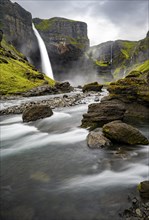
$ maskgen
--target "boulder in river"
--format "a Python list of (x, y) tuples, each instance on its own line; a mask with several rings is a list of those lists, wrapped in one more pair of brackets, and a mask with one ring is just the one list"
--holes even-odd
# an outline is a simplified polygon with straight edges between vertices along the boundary
[(102, 133), (102, 132), (97, 129), (96, 129), (92, 131), (88, 134), (87, 139), (87, 143), (89, 147), (93, 149), (97, 148), (101, 148), (111, 146), (112, 144), (110, 140), (105, 137)]
[(149, 142), (147, 138), (136, 128), (119, 120), (115, 121), (113, 121), (104, 125), (103, 127), (103, 131), (104, 135), (112, 141), (133, 145), (138, 144), (145, 145), (149, 144)]
[(70, 92), (74, 90), (74, 89), (70, 84), (69, 82), (56, 82), (55, 87), (60, 93)]
[(145, 198), (149, 200), (149, 181), (144, 181), (140, 183), (138, 187), (139, 193), (140, 191), (140, 196), (143, 198)]
[(34, 105), (25, 109), (22, 116), (23, 122), (35, 121), (39, 119), (49, 117), (53, 115), (53, 113), (51, 109), (48, 105)]
[(83, 86), (82, 90), (83, 92), (96, 91), (96, 92), (101, 91), (101, 90), (103, 86), (104, 85), (101, 85), (97, 82), (92, 82), (94, 83), (90, 83)]

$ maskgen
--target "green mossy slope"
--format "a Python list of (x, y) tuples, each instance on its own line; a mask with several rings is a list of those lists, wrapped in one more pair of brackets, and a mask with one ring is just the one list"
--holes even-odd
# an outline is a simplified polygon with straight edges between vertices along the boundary
[(47, 77), (43, 74), (39, 72), (29, 63), (28, 63), (23, 54), (19, 53), (13, 46), (7, 43), (3, 39), (2, 43), (2, 47), (0, 49), (0, 94), (2, 95), (19, 94), (23, 92), (25, 92), (33, 88), (44, 84), (45, 82), (52, 86), (53, 85), (55, 84), (55, 81)]
[(137, 102), (145, 105), (149, 105), (149, 59), (141, 64), (135, 65), (134, 69), (124, 78), (110, 84), (108, 88), (111, 97), (129, 101), (137, 101)]

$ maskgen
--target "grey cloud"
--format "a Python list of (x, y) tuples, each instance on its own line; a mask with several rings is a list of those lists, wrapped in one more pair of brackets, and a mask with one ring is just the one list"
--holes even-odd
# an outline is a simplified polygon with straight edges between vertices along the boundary
[(72, 19), (76, 19), (81, 18), (81, 20), (87, 22), (87, 18), (94, 20), (94, 25), (96, 24), (98, 30), (101, 26), (100, 20), (104, 19), (107, 23), (111, 23), (115, 29), (118, 34), (118, 38), (129, 39), (140, 39), (144, 37), (147, 31), (148, 25), (148, 16), (149, 12), (148, 5), (148, 0), (97, 0), (99, 1), (91, 0), (68, 0), (70, 1), (58, 0), (16, 0), (21, 6), (32, 13), (33, 17), (45, 18), (58, 17), (63, 17)]
[(138, 24), (140, 25), (145, 23), (143, 22), (148, 22), (147, 18), (148, 14), (148, 4), (147, 0), (140, 0), (142, 1), (134, 0), (111, 0), (113, 1), (107, 0), (109, 1), (104, 1), (104, 4), (103, 4), (98, 3), (98, 5), (92, 6), (92, 10), (91, 15), (96, 17), (97, 18), (101, 16), (106, 19), (107, 19), (111, 22), (117, 25), (130, 24)]

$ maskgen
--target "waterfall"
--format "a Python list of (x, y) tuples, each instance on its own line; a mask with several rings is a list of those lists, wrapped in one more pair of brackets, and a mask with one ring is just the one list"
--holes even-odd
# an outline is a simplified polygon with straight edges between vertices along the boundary
[(33, 23), (32, 26), (35, 36), (36, 35), (38, 42), (41, 56), (42, 72), (46, 74), (49, 78), (54, 79), (53, 74), (52, 68), (51, 65), (48, 54), (45, 44), (39, 33), (35, 27)]
[(112, 52), (113, 48), (113, 44), (112, 42), (111, 47), (110, 60), (111, 65), (113, 61)]

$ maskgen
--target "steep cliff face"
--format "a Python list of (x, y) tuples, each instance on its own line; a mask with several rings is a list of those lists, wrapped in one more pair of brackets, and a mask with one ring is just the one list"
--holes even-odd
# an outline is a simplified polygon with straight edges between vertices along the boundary
[(84, 55), (84, 51), (89, 47), (89, 40), (87, 36), (87, 23), (61, 18), (56, 17), (54, 18), (44, 20), (37, 18), (33, 19), (33, 21), (37, 30), (38, 30), (46, 45), (48, 52), (52, 65), (55, 77), (59, 80), (64, 79), (69, 77), (69, 74), (71, 78), (72, 77), (71, 72), (73, 71), (71, 70), (76, 71), (78, 66), (80, 66), (79, 59)]
[(36, 37), (35, 36), (32, 29), (32, 17), (30, 13), (24, 9), (18, 4), (17, 3), (13, 3), (9, 0), (1, 0), (0, 3), (0, 12), (1, 10), (0, 17), (0, 29), (3, 31), (6, 41), (10, 43), (16, 47), (22, 53), (29, 58), (31, 58), (35, 63), (35, 60), (37, 64), (38, 60), (40, 60), (39, 56), (36, 56), (36, 54), (39, 54), (39, 51)]
[(141, 63), (149, 59), (149, 46), (148, 48), (149, 42), (149, 35), (148, 33), (145, 39), (138, 41), (126, 41), (122, 40), (112, 41), (106, 42), (90, 48), (88, 51), (88, 54), (90, 58), (94, 63), (96, 69), (100, 76), (104, 75), (104, 77), (110, 75), (110, 71), (112, 74), (114, 79), (116, 79), (124, 77), (131, 69), (136, 63)]

